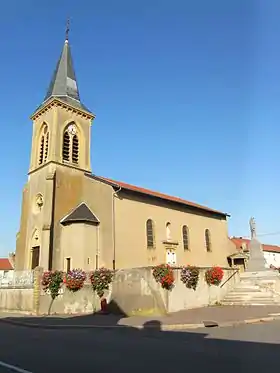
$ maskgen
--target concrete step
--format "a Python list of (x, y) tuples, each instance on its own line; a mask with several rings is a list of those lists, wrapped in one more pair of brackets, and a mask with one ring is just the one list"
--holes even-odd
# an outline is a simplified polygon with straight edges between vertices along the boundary
[(250, 301), (233, 301), (235, 302), (228, 301), (224, 301), (220, 303), (223, 305), (243, 305), (260, 306), (274, 305), (279, 305), (279, 303), (274, 301), (257, 301), (254, 300)]
[(259, 289), (259, 285), (252, 285), (252, 284), (248, 282), (249, 283), (241, 283), (243, 282), (239, 283), (236, 287), (237, 288), (244, 288), (252, 290), (256, 290)]
[(270, 293), (264, 293), (260, 292), (252, 293), (231, 292), (226, 295), (225, 298), (228, 297), (237, 298), (241, 297), (254, 298), (270, 298), (274, 297), (274, 295)]
[(260, 290), (260, 288), (258, 287), (238, 287), (240, 286), (236, 287), (232, 290), (234, 291), (247, 292), (259, 292)]
[(227, 303), (226, 302), (234, 304), (241, 303), (264, 303), (266, 304), (275, 303), (273, 304), (277, 303), (275, 299), (232, 299), (228, 298), (230, 299), (225, 299), (221, 302), (223, 303)]

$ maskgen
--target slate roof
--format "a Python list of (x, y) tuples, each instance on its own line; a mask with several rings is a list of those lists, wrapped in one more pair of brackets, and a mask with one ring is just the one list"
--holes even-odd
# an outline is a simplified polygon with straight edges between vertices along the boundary
[(62, 225), (65, 225), (73, 223), (86, 223), (96, 225), (100, 224), (98, 219), (85, 203), (84, 202), (80, 204), (73, 210), (62, 219), (61, 222)]
[(98, 180), (106, 182), (114, 187), (118, 188), (120, 187), (123, 189), (139, 193), (168, 201), (174, 202), (191, 207), (196, 208), (200, 210), (205, 211), (226, 217), (226, 216), (230, 216), (229, 214), (216, 210), (209, 208), (193, 202), (185, 200), (181, 198), (164, 194), (156, 191), (154, 191), (133, 185), (103, 177), (92, 175), (92, 177), (98, 179)]
[(52, 98), (57, 98), (72, 106), (76, 107), (77, 109), (81, 109), (91, 113), (81, 102), (80, 97), (77, 80), (76, 77), (72, 58), (70, 45), (67, 39), (65, 41), (62, 52), (58, 61), (50, 83), (46, 95), (42, 104), (37, 108), (35, 112), (48, 102)]

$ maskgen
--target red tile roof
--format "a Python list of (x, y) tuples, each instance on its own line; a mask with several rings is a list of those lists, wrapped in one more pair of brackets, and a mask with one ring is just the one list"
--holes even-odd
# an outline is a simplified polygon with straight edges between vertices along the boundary
[(8, 258), (0, 258), (0, 270), (13, 270), (13, 267)]
[[(241, 237), (230, 237), (231, 241), (235, 244), (238, 250), (241, 248), (242, 244), (242, 243), (246, 243), (248, 249), (249, 242), (250, 244), (250, 239), (248, 239)], [(280, 253), (280, 247), (275, 245), (273, 245), (263, 244), (263, 250), (269, 252), (271, 252)]]
[(213, 213), (219, 214), (220, 215), (229, 216), (229, 214), (206, 207), (177, 197), (171, 196), (154, 191), (133, 185), (118, 181), (103, 177), (97, 177), (97, 179), (102, 180), (103, 180), (108, 183), (117, 187), (120, 187), (124, 189), (140, 193), (165, 200), (179, 203), (185, 205), (197, 208), (201, 210), (207, 211)]

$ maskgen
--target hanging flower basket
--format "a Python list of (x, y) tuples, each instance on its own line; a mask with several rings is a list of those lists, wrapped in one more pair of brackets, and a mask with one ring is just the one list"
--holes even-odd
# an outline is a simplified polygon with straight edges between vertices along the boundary
[(65, 286), (66, 284), (67, 289), (73, 292), (76, 292), (82, 288), (86, 279), (86, 274), (83, 270), (79, 269), (74, 269), (66, 273), (64, 280)]
[(153, 268), (153, 275), (156, 281), (156, 282), (160, 283), (163, 289), (170, 290), (174, 287), (174, 284), (175, 280), (172, 268), (167, 264), (162, 264)]
[(95, 291), (100, 298), (102, 298), (106, 290), (109, 290), (109, 286), (113, 279), (114, 272), (108, 269), (104, 268), (101, 268), (94, 271), (90, 274), (90, 279), (93, 290), (94, 291)]
[(199, 278), (199, 268), (194, 266), (183, 266), (181, 270), (181, 281), (184, 283), (187, 288), (191, 289), (196, 290), (198, 284)]
[(221, 282), (223, 278), (224, 274), (224, 272), (221, 267), (215, 266), (206, 271), (205, 275), (205, 279), (208, 285), (213, 285), (218, 286)]
[(48, 315), (50, 314), (52, 305), (55, 299), (59, 294), (63, 281), (63, 272), (61, 271), (55, 270), (57, 271), (48, 271), (44, 272), (42, 278), (41, 282), (43, 290), (47, 293), (50, 293), (51, 297), (51, 300), (48, 311)]
[(48, 271), (44, 272), (42, 278), (41, 282), (43, 289), (46, 293), (50, 293), (50, 294), (53, 300), (54, 299), (58, 296), (59, 292), (60, 289), (63, 282), (63, 271), (59, 271), (55, 270), (57, 271)]

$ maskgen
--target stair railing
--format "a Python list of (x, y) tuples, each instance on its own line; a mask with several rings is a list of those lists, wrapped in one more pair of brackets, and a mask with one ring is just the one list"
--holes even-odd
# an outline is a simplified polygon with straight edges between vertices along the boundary
[(234, 273), (223, 282), (220, 286), (221, 289), (231, 278), (233, 278), (239, 271), (239, 269), (237, 269)]

